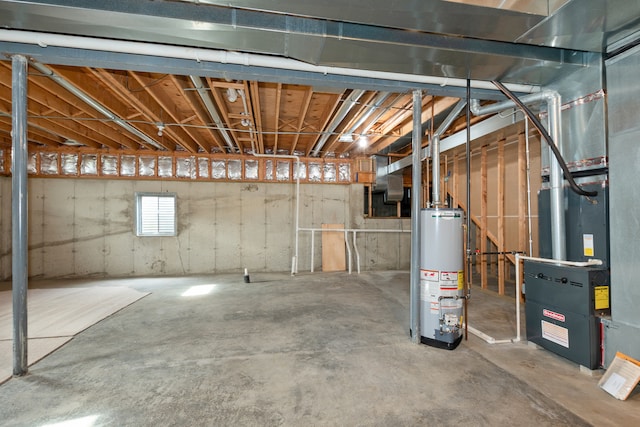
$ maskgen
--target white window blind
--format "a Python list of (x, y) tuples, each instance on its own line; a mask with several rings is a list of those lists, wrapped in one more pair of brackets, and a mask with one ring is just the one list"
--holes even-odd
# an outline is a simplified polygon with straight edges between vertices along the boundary
[(136, 193), (137, 204), (137, 236), (174, 236), (177, 234), (176, 225), (176, 198), (175, 194), (169, 193)]

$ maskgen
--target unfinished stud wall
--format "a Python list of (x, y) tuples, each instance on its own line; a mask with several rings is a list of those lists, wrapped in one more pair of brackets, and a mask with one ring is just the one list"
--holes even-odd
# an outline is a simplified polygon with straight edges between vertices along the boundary
[[(195, 274), (250, 271), (290, 271), (295, 241), (295, 184), (259, 183), (222, 183), (200, 182), (29, 178), (29, 277), (139, 276)], [(358, 185), (301, 184), (300, 226), (320, 228), (323, 223), (343, 223), (350, 228), (363, 228), (363, 186)], [(178, 237), (136, 237), (134, 229), (135, 192), (173, 192), (177, 193)], [(361, 235), (358, 244), (363, 268), (395, 269), (409, 267), (410, 239), (381, 236), (380, 240), (388, 238), (394, 243), (378, 242), (372, 243)], [(11, 276), (11, 179), (3, 176), (0, 180), (1, 215), (0, 266), (0, 281)], [(310, 271), (310, 234), (301, 233), (299, 244), (299, 272)], [(316, 271), (321, 269), (321, 247), (317, 246), (314, 260)], [(321, 240), (319, 232), (314, 242), (319, 245)]]
[[(522, 251), (529, 254), (529, 238), (527, 216), (526, 158), (524, 125), (521, 123), (505, 130), (505, 134), (497, 133), (473, 142), (471, 153), (471, 177), (470, 193), (472, 229), (472, 251), (486, 252), (505, 251)], [(466, 208), (466, 156), (464, 151), (457, 150), (446, 154), (446, 159), (442, 168), (448, 176), (445, 187), (448, 194), (452, 197), (454, 205)], [(537, 194), (541, 184), (540, 165), (540, 138), (533, 133), (529, 140), (531, 199), (532, 256), (538, 256), (538, 209)], [(488, 284), (487, 273), (498, 276), (498, 293), (503, 294), (505, 279), (509, 278), (514, 260), (513, 254), (479, 256), (475, 257), (476, 267), (483, 288)]]

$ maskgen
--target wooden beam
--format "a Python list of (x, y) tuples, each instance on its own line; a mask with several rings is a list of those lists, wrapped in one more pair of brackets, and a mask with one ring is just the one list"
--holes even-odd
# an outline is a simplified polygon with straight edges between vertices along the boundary
[[(334, 113), (338, 107), (342, 99), (344, 93), (336, 95), (333, 103), (327, 103), (322, 116), (323, 117), (322, 124), (320, 128), (322, 130), (326, 129)], [(318, 134), (310, 144), (307, 148), (305, 155), (309, 156), (311, 152), (318, 142), (323, 135), (321, 131)]]
[[(130, 108), (142, 113), (143, 117), (149, 119), (149, 108), (148, 103), (143, 102), (132, 95), (130, 90), (126, 87), (124, 83), (117, 79), (113, 73), (103, 69), (97, 69), (87, 68), (86, 70), (88, 75), (92, 75), (114, 98), (119, 100)], [(175, 142), (158, 140), (157, 142), (169, 150), (175, 150)], [(141, 141), (136, 140), (135, 146), (128, 145), (128, 148), (137, 148), (141, 145), (147, 146), (153, 149), (156, 149)], [(119, 111), (116, 113), (122, 117), (130, 115), (123, 111)], [(138, 126), (134, 126), (140, 130)], [(126, 131), (125, 134), (130, 135)], [(150, 119), (154, 121), (160, 121), (156, 120)], [(152, 139), (157, 140), (157, 138)]]
[(296, 132), (292, 146), (289, 154), (294, 154), (296, 148), (300, 137), (300, 133), (303, 129), (304, 123), (311, 101), (313, 95), (313, 91), (310, 87), (306, 90), (301, 110), (298, 113), (298, 122), (296, 128)]
[(229, 134), (234, 141), (236, 145), (240, 150), (240, 152), (243, 152), (243, 147), (242, 143), (238, 139), (237, 132), (232, 129), (231, 120), (229, 116), (229, 112), (226, 107), (226, 105), (219, 92), (219, 88), (216, 87), (217, 82), (211, 78), (207, 78), (207, 83), (215, 100), (215, 102), (219, 109), (219, 113), (224, 125), (227, 129)]
[(368, 109), (376, 94), (376, 92), (371, 91), (362, 96), (358, 102), (357, 107), (352, 108), (348, 115), (343, 119), (338, 128), (334, 131), (334, 135), (331, 135), (325, 144), (322, 151), (321, 156), (324, 157), (330, 153), (335, 152), (335, 147), (339, 141), (339, 134), (351, 128), (357, 121), (358, 118)]
[[(158, 122), (164, 122), (168, 118), (175, 123), (179, 123), (181, 118), (177, 116), (175, 104), (180, 100), (176, 95), (172, 99), (168, 99), (165, 91), (155, 91), (155, 85), (150, 85), (145, 82), (141, 73), (130, 71), (129, 74), (142, 86), (144, 90), (156, 103), (162, 110), (162, 116), (158, 118)], [(194, 141), (196, 140), (190, 132), (187, 132), (181, 127), (184, 132), (179, 132), (172, 127), (165, 127), (162, 133), (169, 136), (176, 143), (181, 145), (188, 151), (194, 153), (198, 153), (198, 144)], [(178, 90), (173, 93), (180, 93), (184, 93), (184, 88), (178, 85), (174, 76), (170, 76), (169, 81), (176, 86)], [(128, 96), (129, 99), (133, 100), (138, 98), (132, 96)], [(205, 151), (209, 151), (208, 147), (204, 147)]]
[[(276, 91), (275, 112), (274, 128), (275, 132), (274, 138), (273, 153), (277, 153), (278, 147), (278, 143), (280, 127), (280, 115), (282, 92), (282, 83), (278, 83)], [(309, 154), (307, 151), (307, 155)]]
[(251, 106), (253, 110), (253, 116), (255, 120), (255, 130), (257, 134), (257, 145), (256, 149), (258, 153), (264, 153), (264, 141), (262, 119), (261, 101), (260, 94), (259, 82), (251, 81), (249, 85), (251, 97)]

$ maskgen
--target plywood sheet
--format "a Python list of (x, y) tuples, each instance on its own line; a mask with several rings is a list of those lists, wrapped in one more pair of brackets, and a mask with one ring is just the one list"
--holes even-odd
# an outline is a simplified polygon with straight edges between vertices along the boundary
[(346, 271), (346, 251), (345, 246), (344, 231), (328, 231), (332, 229), (344, 229), (344, 224), (322, 224), (322, 271), (326, 272), (339, 271)]
[[(33, 364), (67, 342), (80, 332), (147, 295), (127, 287), (92, 287), (90, 288), (61, 288), (28, 290), (27, 300), (28, 336), (28, 365)], [(12, 376), (13, 366), (13, 332), (12, 291), (2, 291), (0, 295), (0, 383)]]
[[(28, 351), (27, 355), (28, 361), (28, 365), (30, 366), (48, 355), (72, 339), (74, 338), (70, 336), (68, 337), (45, 338), (29, 339), (27, 345)], [(0, 384), (11, 378), (13, 374), (13, 340), (4, 340), (0, 342)]]

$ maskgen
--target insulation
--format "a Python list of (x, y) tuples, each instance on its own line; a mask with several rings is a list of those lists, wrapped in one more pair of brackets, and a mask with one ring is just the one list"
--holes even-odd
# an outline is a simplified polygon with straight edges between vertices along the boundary
[(195, 157), (187, 157), (185, 158), (176, 158), (176, 176), (180, 178), (186, 178), (195, 179), (196, 176), (195, 171)]
[(274, 171), (273, 160), (266, 160), (265, 163), (265, 179), (268, 180), (273, 180), (274, 178)]
[(81, 175), (97, 175), (97, 154), (83, 154), (81, 160), (81, 167), (80, 169)]
[(45, 174), (58, 174), (58, 153), (53, 153), (41, 152), (40, 155), (40, 173)]
[(228, 163), (228, 178), (232, 180), (241, 180), (242, 178), (242, 164), (241, 160), (233, 159), (235, 160), (229, 160)]
[(258, 160), (245, 160), (245, 179), (256, 180), (259, 178)]
[(302, 162), (295, 162), (294, 165), (294, 178), (298, 178), (302, 180), (306, 179), (307, 175), (307, 167), (306, 163)]
[(101, 165), (102, 175), (109, 176), (118, 176), (118, 157), (109, 155), (102, 155), (101, 158)]
[(346, 163), (341, 163), (338, 168), (339, 170), (338, 181), (341, 182), (349, 182), (351, 181), (350, 168), (350, 164)]
[(156, 160), (156, 156), (140, 156), (138, 166), (138, 172), (140, 176), (154, 176), (155, 174)]
[(78, 155), (74, 153), (61, 153), (61, 163), (62, 173), (65, 175), (78, 175)]
[(290, 179), (290, 162), (286, 161), (277, 161), (276, 170), (276, 179), (279, 181), (289, 181)]
[(158, 177), (173, 177), (173, 161), (172, 157), (158, 157)]
[(226, 164), (224, 160), (212, 160), (211, 163), (212, 178), (215, 179), (225, 179), (226, 177)]
[(37, 173), (37, 168), (36, 153), (31, 153), (28, 158), (27, 171), (28, 173), (32, 173), (33, 174)]
[(209, 178), (210, 174), (209, 173), (209, 159), (205, 158), (199, 158), (197, 162), (198, 168), (198, 176), (201, 178)]
[(336, 165), (333, 163), (326, 163), (324, 166), (324, 182), (336, 182)]
[(322, 179), (322, 173), (321, 164), (319, 163), (314, 162), (310, 162), (308, 167), (309, 169), (309, 181), (314, 182), (320, 182)]
[(120, 176), (135, 176), (136, 166), (136, 156), (130, 155), (124, 155), (120, 157)]

